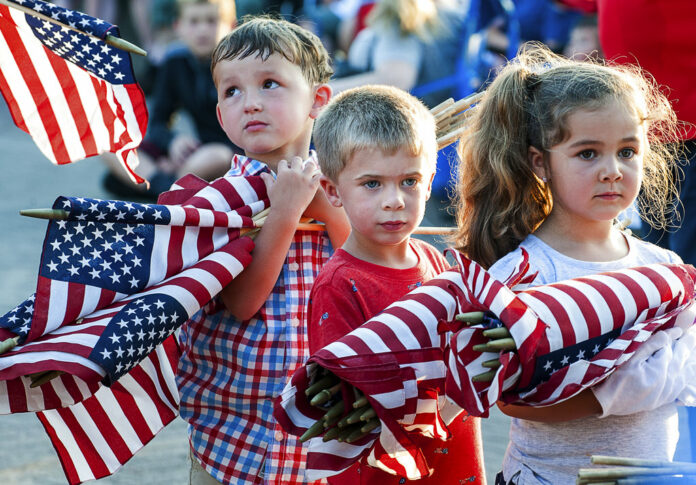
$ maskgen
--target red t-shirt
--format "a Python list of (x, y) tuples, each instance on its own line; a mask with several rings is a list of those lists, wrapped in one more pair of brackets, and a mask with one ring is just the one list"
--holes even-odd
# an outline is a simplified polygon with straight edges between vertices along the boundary
[[(310, 292), (308, 333), (310, 353), (314, 353), (326, 345), (345, 335), (421, 284), (449, 268), (449, 264), (442, 254), (432, 246), (418, 239), (411, 239), (411, 247), (418, 256), (418, 265), (408, 269), (395, 269), (377, 265), (358, 259), (341, 249), (337, 250), (320, 272)], [(426, 438), (416, 434), (411, 435), (412, 439), (422, 449), (428, 464), (433, 470), (433, 474), (425, 479), (407, 482), (419, 484), (485, 484), (485, 477), (479, 420), (462, 413), (448, 427), (453, 437), (448, 441)], [(367, 465), (364, 458), (344, 472), (328, 479), (329, 485), (347, 485), (370, 484), (388, 485), (406, 483), (404, 478), (392, 475)]]

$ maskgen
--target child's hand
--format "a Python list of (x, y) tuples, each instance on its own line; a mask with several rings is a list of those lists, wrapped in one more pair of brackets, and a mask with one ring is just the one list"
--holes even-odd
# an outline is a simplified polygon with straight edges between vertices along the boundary
[(179, 168), (183, 166), (189, 156), (199, 147), (200, 143), (197, 139), (185, 134), (182, 134), (175, 137), (171, 142), (169, 148), (169, 157), (174, 167)]
[(696, 328), (691, 328), (681, 336), (682, 330), (676, 327), (654, 333), (630, 359), (600, 384), (592, 388), (594, 394), (602, 409), (602, 417), (610, 415), (626, 415), (655, 409), (669, 403), (680, 401), (692, 406), (696, 395), (696, 360), (693, 356), (696, 348)]
[(323, 190), (317, 190), (312, 200), (304, 212), (303, 216), (309, 218), (322, 222), (326, 222), (331, 219), (333, 212), (338, 209), (330, 204)]
[(320, 173), (313, 162), (309, 162), (303, 165), (303, 161), (298, 157), (294, 157), (290, 162), (283, 160), (279, 162), (277, 169), (277, 177), (274, 181), (272, 175), (265, 173), (260, 175), (265, 182), (272, 211), (285, 211), (289, 217), (298, 220), (314, 197), (319, 186)]

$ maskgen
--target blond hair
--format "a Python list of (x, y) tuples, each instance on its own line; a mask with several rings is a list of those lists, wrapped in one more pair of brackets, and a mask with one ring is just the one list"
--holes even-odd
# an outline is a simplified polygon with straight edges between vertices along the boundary
[(318, 37), (309, 31), (297, 25), (287, 21), (266, 16), (251, 17), (245, 16), (242, 23), (220, 41), (212, 55), (211, 71), (215, 80), (215, 68), (219, 62), (224, 60), (243, 59), (252, 55), (258, 56), (265, 60), (271, 55), (276, 53), (283, 56), (289, 61), (299, 66), (305, 78), (312, 85), (327, 83), (333, 73), (330, 63), (329, 55)]
[(425, 155), (435, 170), (437, 151), (434, 117), (421, 101), (401, 89), (384, 85), (368, 85), (344, 91), (331, 100), (316, 120), (314, 130), (314, 141), (320, 166), (322, 173), (333, 181), (337, 180), (339, 174), (357, 151), (376, 148), (391, 155), (401, 149), (405, 149), (413, 156)]
[(379, 29), (387, 28), (396, 24), (401, 35), (406, 36), (412, 34), (424, 40), (428, 41), (437, 36), (438, 31), (444, 27), (439, 17), (436, 2), (432, 0), (379, 0), (368, 16), (366, 24)]
[(567, 124), (569, 115), (579, 110), (598, 110), (609, 101), (616, 100), (644, 123), (647, 139), (641, 197), (646, 211), (642, 214), (650, 224), (661, 229), (667, 226), (667, 215), (678, 200), (674, 166), (675, 155), (673, 145), (665, 142), (676, 140), (677, 121), (672, 107), (651, 78), (646, 77), (636, 66), (610, 66), (595, 62), (579, 62), (557, 56), (540, 44), (527, 44), (522, 46), (517, 58), (506, 65), (487, 89), (459, 143), (460, 164), (455, 205), (458, 230), (453, 242), (458, 249), (486, 267), (518, 246), (521, 241), (535, 230), (550, 213), (553, 203), (549, 186), (538, 179), (532, 170), (528, 156), (530, 146), (539, 149), (548, 164), (548, 149), (570, 137)]

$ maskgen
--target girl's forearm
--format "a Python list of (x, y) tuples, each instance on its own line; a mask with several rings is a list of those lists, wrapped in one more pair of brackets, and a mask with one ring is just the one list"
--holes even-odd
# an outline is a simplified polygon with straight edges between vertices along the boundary
[(501, 403), (499, 400), (498, 407), (503, 413), (511, 417), (528, 420), (549, 423), (568, 421), (587, 417), (600, 415), (602, 411), (601, 407), (590, 388), (585, 390), (570, 399), (554, 405), (542, 407), (535, 407)]

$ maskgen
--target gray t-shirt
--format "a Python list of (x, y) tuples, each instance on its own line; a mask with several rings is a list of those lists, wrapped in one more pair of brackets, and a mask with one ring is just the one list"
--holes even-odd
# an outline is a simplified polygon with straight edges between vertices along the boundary
[[(522, 485), (538, 484), (551, 485), (575, 484), (579, 468), (591, 466), (590, 455), (607, 455), (659, 460), (672, 460), (679, 435), (677, 410), (675, 404), (667, 404), (653, 411), (637, 413), (625, 416), (591, 417), (558, 423), (543, 423), (515, 418), (511, 420), (509, 443), (503, 462), (503, 474), (506, 480)], [(618, 260), (606, 262), (590, 262), (577, 260), (566, 256), (553, 249), (536, 236), (530, 235), (519, 245), (529, 253), (530, 273), (539, 272), (533, 286), (599, 273), (659, 262), (682, 263), (681, 259), (676, 254), (630, 236), (626, 237), (629, 247), (628, 255)], [(490, 269), (490, 274), (503, 281), (513, 270), (515, 264), (520, 260), (520, 248), (498, 260)]]

